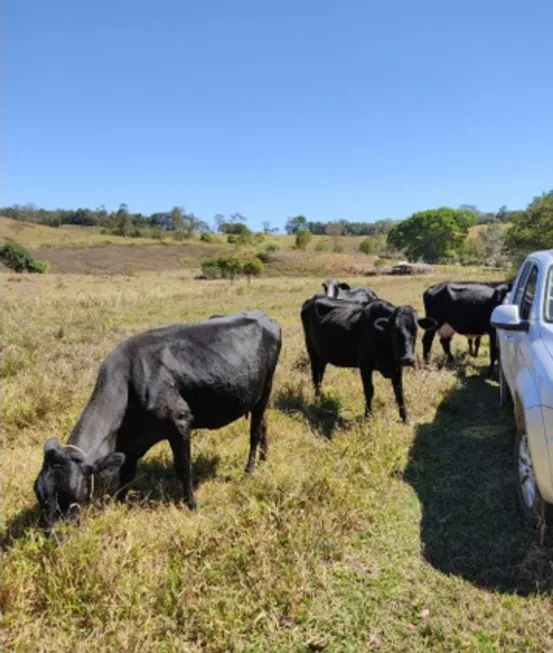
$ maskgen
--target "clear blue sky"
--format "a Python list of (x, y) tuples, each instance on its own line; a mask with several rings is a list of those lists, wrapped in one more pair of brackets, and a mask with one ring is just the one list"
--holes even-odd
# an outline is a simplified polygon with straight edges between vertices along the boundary
[(312, 220), (402, 218), (417, 210), (443, 205), (475, 204), (482, 210), (522, 207), (553, 184), (553, 0), (380, 0), (272, 0), (4, 0), (2, 4), (2, 204), (33, 202), (46, 208), (106, 205), (109, 210), (126, 201), (131, 211), (148, 213), (181, 205), (210, 222), (215, 213), (242, 212), (255, 227), (266, 219), (281, 227), (287, 217), (302, 213)]

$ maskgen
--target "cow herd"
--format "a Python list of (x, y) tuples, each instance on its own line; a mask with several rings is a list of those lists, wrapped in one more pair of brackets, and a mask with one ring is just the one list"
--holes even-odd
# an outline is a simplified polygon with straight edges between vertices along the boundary
[[(175, 471), (182, 483), (185, 503), (191, 510), (196, 507), (192, 481), (191, 429), (217, 429), (250, 414), (250, 448), (245, 472), (254, 470), (258, 448), (261, 460), (266, 460), (268, 445), (265, 415), (282, 344), (281, 327), (261, 310), (248, 310), (228, 315), (218, 315), (198, 323), (177, 324), (144, 332), (122, 342), (103, 361), (91, 396), (65, 446), (55, 437), (45, 442), (43, 463), (34, 487), (40, 507), (42, 524), (47, 531), (59, 520), (71, 517), (92, 496), (95, 476), (119, 472), (118, 498), (124, 499), (140, 459), (157, 441), (168, 440), (172, 451)], [(372, 375), (375, 370), (392, 383), (400, 417), (405, 422), (408, 418), (404, 400), (402, 370), (415, 364), (415, 346), (418, 327), (424, 330), (423, 355), (427, 362), (436, 332), (446, 353), (451, 359), (450, 342), (455, 331), (469, 338), (471, 354), (479, 345), (481, 335), (490, 334), (491, 372), (495, 358), (495, 333), (490, 324), (491, 311), (503, 300), (509, 288), (506, 283), (449, 282), (433, 285), (422, 294), (426, 315), (421, 319), (411, 305), (396, 306), (367, 288), (352, 289), (334, 278), (323, 282), (324, 292), (305, 301), (300, 312), (315, 393), (319, 397), (326, 365), (359, 369), (365, 397), (365, 414), (369, 416), (374, 389)]]

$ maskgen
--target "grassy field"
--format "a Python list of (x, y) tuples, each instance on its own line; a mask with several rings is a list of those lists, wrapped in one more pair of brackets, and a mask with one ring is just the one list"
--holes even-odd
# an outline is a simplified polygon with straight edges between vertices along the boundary
[[(59, 275), (0, 275), (4, 303), (2, 375), (3, 454), (1, 458), (3, 510), (2, 642), (4, 651), (161, 651), (292, 651), (553, 651), (551, 542), (521, 524), (514, 507), (511, 462), (512, 418), (499, 409), (497, 384), (486, 380), (487, 346), (476, 361), (466, 357), (466, 341), (456, 338), (457, 365), (446, 367), (435, 344), (433, 366), (405, 372), (406, 401), (414, 423), (404, 426), (399, 420), (390, 384), (377, 376), (373, 419), (364, 420), (361, 381), (353, 371), (328, 368), (321, 403), (315, 402), (305, 359), (299, 311), (302, 301), (320, 288), (321, 278), (262, 279), (251, 284), (184, 280), (179, 272), (129, 276)], [(222, 430), (192, 435), (199, 511), (191, 515), (179, 501), (181, 489), (173, 475), (168, 444), (159, 444), (144, 458), (126, 506), (99, 497), (84, 512), (80, 526), (67, 526), (58, 543), (39, 534), (32, 485), (42, 462), (42, 444), (51, 435), (65, 440), (90, 394), (100, 361), (122, 339), (143, 329), (182, 320), (197, 320), (246, 307), (261, 307), (283, 325), (283, 346), (269, 414), (270, 459), (247, 479), (243, 473), (248, 448), (248, 424), (243, 419)], [(381, 277), (369, 282), (382, 297), (421, 308), (421, 292), (430, 279)]]

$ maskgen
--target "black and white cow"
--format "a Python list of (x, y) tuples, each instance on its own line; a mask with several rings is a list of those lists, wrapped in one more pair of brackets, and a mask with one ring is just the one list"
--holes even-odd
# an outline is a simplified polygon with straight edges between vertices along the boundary
[(358, 303), (365, 304), (375, 300), (377, 296), (375, 292), (369, 288), (363, 287), (351, 289), (349, 285), (345, 282), (340, 282), (334, 278), (329, 278), (322, 284), (324, 291), (324, 295), (329, 298), (346, 300)]
[(374, 389), (371, 375), (375, 369), (392, 382), (401, 419), (407, 422), (407, 413), (404, 403), (402, 375), (402, 369), (415, 363), (415, 345), (418, 325), (423, 329), (435, 327), (435, 322), (430, 319), (419, 319), (414, 308), (410, 306), (396, 306), (384, 300), (375, 300), (365, 305), (315, 296), (304, 303), (301, 310), (301, 315), (307, 351), (309, 356), (315, 393), (319, 396), (326, 365), (330, 363), (338, 367), (356, 368), (360, 370), (366, 402), (365, 415), (370, 414)]
[(61, 445), (57, 438), (52, 438), (45, 443), (43, 465), (34, 486), (41, 510), (43, 524), (49, 529), (57, 520), (70, 516), (72, 506), (85, 503), (89, 497), (94, 475), (119, 470), (120, 482), (119, 498), (124, 498), (129, 484), (135, 475), (138, 460), (157, 442), (167, 439), (172, 449), (176, 473), (183, 484), (185, 502), (191, 510), (196, 507), (191, 476), (191, 428), (217, 429), (251, 413), (249, 456), (245, 471), (254, 470), (257, 447), (261, 447), (261, 460), (267, 456), (267, 431), (265, 415), (281, 347), (281, 330), (279, 324), (258, 309), (210, 319), (204, 322), (178, 324), (141, 333), (124, 341), (107, 356), (101, 365), (94, 390), (66, 445)]
[(509, 289), (509, 284), (505, 283), (491, 284), (472, 282), (443, 282), (427, 288), (423, 294), (423, 300), (427, 317), (434, 319), (437, 323), (437, 329), (429, 331), (423, 336), (423, 352), (424, 360), (428, 362), (435, 333), (439, 335), (443, 349), (449, 360), (453, 361), (450, 346), (452, 337), (456, 333), (466, 336), (469, 340), (475, 339), (479, 347), (481, 335), (488, 334), (490, 338), (490, 361), (489, 374), (493, 374), (493, 368), (496, 358), (496, 333), (490, 322), (491, 313), (495, 307), (503, 302)]

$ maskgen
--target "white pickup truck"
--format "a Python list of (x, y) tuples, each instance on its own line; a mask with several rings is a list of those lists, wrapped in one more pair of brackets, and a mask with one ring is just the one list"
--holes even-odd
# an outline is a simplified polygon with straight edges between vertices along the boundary
[(518, 504), (524, 516), (535, 523), (546, 523), (547, 517), (551, 518), (553, 499), (553, 249), (533, 253), (527, 257), (519, 270), (511, 291), (503, 304), (495, 308), (491, 317), (491, 324), (498, 329), (500, 397), (502, 405), (513, 404), (516, 429), (514, 452)]

